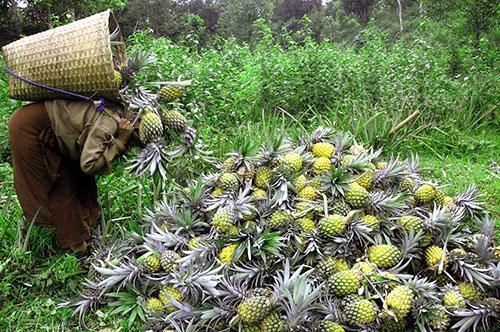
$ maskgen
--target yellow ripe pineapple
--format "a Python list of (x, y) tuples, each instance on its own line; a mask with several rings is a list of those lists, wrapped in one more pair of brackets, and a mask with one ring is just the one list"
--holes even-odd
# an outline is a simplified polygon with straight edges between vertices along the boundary
[(435, 187), (431, 185), (427, 184), (425, 184), (421, 186), (415, 191), (415, 199), (419, 202), (425, 204), (433, 203), (432, 202), (435, 197)]
[(331, 170), (332, 166), (331, 164), (331, 160), (328, 158), (322, 157), (318, 157), (313, 163), (312, 167), (315, 174), (320, 175), (326, 173)]
[(356, 179), (356, 183), (358, 184), (367, 190), (370, 190), (373, 185), (373, 178), (374, 172), (370, 170), (365, 172), (362, 175)]
[(149, 312), (159, 312), (163, 311), (163, 303), (157, 298), (148, 298), (146, 302), (146, 310)]
[(439, 247), (434, 245), (429, 247), (425, 250), (424, 256), (426, 264), (429, 268), (433, 268), (433, 269), (437, 268), (443, 259), (444, 259), (444, 264), (445, 269), (448, 263), (448, 258), (441, 247)]
[(186, 89), (182, 86), (170, 85), (166, 85), (161, 88), (157, 95), (157, 98), (159, 102), (163, 102), (167, 103), (175, 101), (183, 95)]
[(318, 232), (320, 236), (325, 237), (332, 237), (341, 233), (345, 229), (346, 223), (346, 218), (342, 216), (333, 214), (327, 217), (321, 219), (318, 224)]
[(472, 301), (474, 301), (480, 297), (482, 292), (478, 289), (472, 284), (468, 282), (461, 282), (458, 286), (460, 293), (466, 298)]
[(259, 323), (271, 312), (273, 305), (272, 299), (266, 296), (254, 296), (245, 300), (237, 306), (237, 313), (240, 319), (245, 323), (250, 324)]
[(360, 208), (364, 206), (367, 202), (369, 198), (369, 195), (367, 190), (355, 182), (349, 184), (349, 188), (346, 192), (345, 195), (345, 199), (348, 204), (355, 208)]
[(393, 310), (399, 319), (403, 318), (407, 316), (411, 308), (414, 297), (414, 293), (409, 287), (404, 285), (400, 285), (395, 288), (387, 295), (386, 302), (389, 308)]
[(298, 173), (302, 167), (303, 160), (299, 153), (292, 152), (285, 155), (284, 154), (283, 161), (284, 165), (290, 169), (294, 174)]
[(350, 268), (346, 261), (343, 258), (326, 257), (319, 261), (315, 267), (317, 274), (324, 278), (328, 278), (334, 274), (338, 272), (349, 270)]
[(146, 107), (142, 114), (140, 123), (139, 128), (139, 136), (141, 141), (145, 144), (158, 141), (163, 135), (163, 127), (162, 122), (159, 116), (153, 111), (151, 107)]
[(297, 223), (301, 230), (307, 233), (313, 230), (315, 226), (315, 222), (312, 220), (306, 217), (304, 217), (297, 220)]
[(414, 180), (410, 177), (406, 177), (408, 178), (404, 178), (401, 183), (402, 188), (408, 191), (409, 192), (413, 192), (415, 185)]
[(141, 261), (141, 265), (143, 269), (144, 272), (149, 273), (154, 273), (159, 271), (161, 267), (160, 259), (158, 258), (157, 254), (150, 254), (142, 259)]
[(441, 190), (437, 189), (435, 191), (434, 203), (438, 206), (443, 206), (444, 204), (445, 195), (444, 194)]
[(444, 332), (449, 331), (449, 327), (450, 323), (451, 320), (449, 315), (444, 308), (440, 306), (441, 307), (433, 308), (431, 311), (431, 315), (429, 318), (429, 324), (435, 332)]
[(302, 191), (307, 185), (307, 180), (306, 176), (302, 174), (296, 178), (295, 179), (293, 183), (293, 184), (295, 188), (298, 192)]
[(392, 245), (384, 244), (379, 245), (374, 245), (368, 248), (368, 257), (369, 261), (375, 264), (380, 268), (388, 268), (392, 267), (398, 263), (402, 256), (400, 250), (396, 247)]
[(226, 264), (227, 265), (228, 265), (233, 262), (232, 261), (233, 255), (239, 244), (235, 243), (235, 244), (228, 245), (223, 248), (222, 249), (219, 255), (219, 258), (221, 262)]
[(376, 308), (373, 302), (365, 299), (360, 299), (362, 300), (353, 301), (347, 304), (345, 308), (345, 314), (346, 320), (349, 324), (358, 326), (367, 325), (372, 323), (376, 320), (377, 314)]
[(258, 168), (257, 169), (255, 175), (255, 185), (259, 188), (263, 189), (267, 189), (270, 185), (273, 177), (272, 171), (269, 167), (263, 166)]
[(165, 286), (163, 287), (162, 287), (159, 294), (159, 298), (163, 305), (165, 310), (168, 312), (172, 312), (176, 310), (176, 308), (174, 307), (170, 298), (172, 298), (179, 302), (183, 300), (183, 296), (181, 292), (177, 289), (171, 286)]
[(190, 250), (193, 250), (201, 247), (202, 246), (201, 237), (197, 236), (192, 238), (188, 241), (187, 245)]
[(324, 321), (320, 323), (320, 327), (319, 332), (345, 332), (345, 329), (339, 324), (335, 322), (329, 321)]
[(361, 222), (369, 226), (373, 229), (375, 230), (379, 230), (380, 228), (380, 221), (377, 217), (373, 215), (368, 214), (361, 217)]
[(345, 271), (337, 272), (328, 278), (327, 282), (327, 286), (330, 291), (334, 294), (338, 296), (344, 296), (350, 294), (356, 293), (358, 289), (359, 289), (361, 285), (358, 276), (358, 272), (351, 270), (347, 270)]
[(312, 147), (312, 152), (314, 156), (318, 158), (322, 157), (327, 158), (332, 158), (335, 149), (333, 145), (329, 143), (314, 143)]
[(251, 195), (253, 197), (259, 198), (263, 198), (267, 197), (267, 192), (264, 190), (259, 188), (255, 188)]
[(466, 303), (464, 298), (461, 293), (457, 290), (453, 288), (450, 288), (444, 293), (443, 298), (443, 302), (445, 306), (449, 309), (456, 310), (463, 309), (466, 307)]
[(221, 166), (221, 171), (224, 173), (231, 172), (235, 172), (236, 170), (236, 159), (234, 156), (230, 156), (225, 160)]
[(311, 186), (306, 186), (303, 190), (299, 192), (298, 197), (300, 199), (312, 201), (314, 201), (318, 199), (318, 194), (316, 189), (315, 189)]
[(218, 197), (221, 196), (224, 192), (224, 191), (221, 187), (217, 187), (212, 191), (211, 195), (214, 197)]
[(449, 205), (454, 203), (454, 199), (453, 198), (449, 196), (445, 196), (443, 199), (443, 205)]
[(379, 163), (378, 161), (375, 165), (375, 166), (377, 170), (381, 170), (385, 168), (387, 166), (387, 162), (381, 161)]

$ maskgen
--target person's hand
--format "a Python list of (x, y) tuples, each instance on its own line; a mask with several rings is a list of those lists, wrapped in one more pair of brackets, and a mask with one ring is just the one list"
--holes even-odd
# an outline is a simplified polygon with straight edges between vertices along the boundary
[(123, 143), (127, 142), (134, 129), (132, 124), (129, 120), (125, 119), (121, 119), (121, 120), (118, 126), (117, 133), (117, 139), (121, 140)]

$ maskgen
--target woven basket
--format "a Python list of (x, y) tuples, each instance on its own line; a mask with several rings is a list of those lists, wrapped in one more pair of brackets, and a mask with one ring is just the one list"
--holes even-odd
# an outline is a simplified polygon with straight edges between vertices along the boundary
[[(125, 46), (117, 23), (111, 11), (109, 10), (72, 23), (27, 37), (21, 39), (3, 47), (3, 51), (7, 67), (18, 75), (31, 81), (94, 98), (103, 97), (110, 100), (119, 100), (120, 96), (118, 87), (115, 81), (114, 70), (118, 64), (126, 62)], [(33, 101), (52, 99), (69, 99), (68, 95), (38, 87), (11, 76), (9, 76), (9, 96), (14, 99)], [(110, 36), (112, 31), (116, 42), (111, 46)]]

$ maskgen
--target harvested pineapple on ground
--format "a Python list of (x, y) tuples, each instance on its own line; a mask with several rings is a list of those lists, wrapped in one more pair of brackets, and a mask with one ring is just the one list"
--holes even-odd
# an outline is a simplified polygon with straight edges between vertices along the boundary
[[(95, 269), (81, 298), (72, 303), (80, 313), (113, 302), (104, 294), (124, 292), (138, 299), (147, 315), (147, 328), (156, 331), (354, 331), (359, 330), (382, 331), (492, 331), (498, 328), (500, 313), (499, 286), (500, 266), (495, 234), (495, 223), (483, 208), (480, 195), (474, 187), (453, 198), (446, 195), (445, 189), (427, 181), (419, 171), (417, 158), (382, 160), (379, 152), (356, 143), (351, 136), (321, 127), (311, 134), (292, 140), (279, 138), (252, 154), (250, 149), (234, 152), (220, 162), (219, 171), (202, 176), (196, 181), (189, 181), (145, 215), (144, 235), (126, 238), (98, 249), (90, 259)], [(175, 127), (164, 120), (164, 127)]]

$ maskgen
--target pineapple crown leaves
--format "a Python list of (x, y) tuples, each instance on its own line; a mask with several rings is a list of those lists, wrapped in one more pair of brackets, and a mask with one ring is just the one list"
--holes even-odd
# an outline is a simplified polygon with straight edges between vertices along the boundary
[(377, 159), (380, 155), (382, 151), (381, 149), (374, 151), (371, 149), (367, 151), (356, 156), (345, 165), (346, 168), (353, 171), (365, 171), (370, 169), (369, 165), (372, 160)]
[(224, 266), (215, 267), (214, 265), (197, 266), (187, 265), (181, 268), (179, 272), (172, 274), (172, 279), (168, 281), (173, 287), (178, 289), (185, 297), (190, 299), (194, 302), (200, 302), (208, 296), (212, 296), (217, 297), (221, 295), (217, 287), (223, 277), (220, 273)]
[(470, 186), (466, 191), (458, 195), (454, 200), (455, 205), (459, 207), (459, 208), (463, 208), (466, 215), (471, 218), (480, 217), (484, 214), (484, 207), (483, 209), (484, 202), (482, 199), (484, 194), (481, 194), (475, 186)]
[(145, 148), (141, 150), (139, 154), (136, 158), (132, 160), (131, 164), (127, 166), (127, 170), (131, 171), (134, 175), (138, 177), (143, 175), (147, 173), (152, 176), (157, 173), (159, 173), (162, 179), (166, 181), (167, 178), (166, 173), (166, 165), (168, 161), (168, 156), (166, 151), (161, 142), (152, 142), (147, 144)]
[(178, 248), (185, 245), (188, 241), (183, 236), (173, 233), (168, 230), (164, 230), (159, 226), (153, 224), (153, 230), (149, 233), (144, 236), (144, 240), (145, 244), (148, 248), (152, 248), (156, 251), (161, 252), (165, 250), (165, 248)]
[(470, 263), (465, 260), (461, 259), (457, 259), (455, 260), (451, 260), (448, 269), (455, 274), (459, 275), (460, 278), (464, 278), (475, 285), (482, 289), (486, 287), (490, 287), (494, 279), (491, 274), (492, 270), (488, 268), (479, 266), (475, 263)]
[(187, 182), (186, 190), (181, 190), (180, 193), (181, 200), (184, 204), (188, 206), (190, 210), (196, 213), (201, 212), (205, 207), (207, 203), (208, 197), (208, 193), (204, 182), (200, 179), (197, 180), (193, 180)]
[(277, 162), (280, 156), (292, 150), (290, 147), (283, 144), (284, 142), (284, 138), (283, 134), (275, 136), (271, 135), (268, 136), (266, 143), (260, 146), (258, 153), (256, 157), (256, 161), (260, 164), (266, 166), (270, 166)]
[(373, 214), (379, 214), (392, 215), (392, 216), (400, 214), (400, 211), (407, 207), (404, 201), (404, 197), (400, 194), (394, 194), (390, 192), (376, 191), (370, 191), (369, 194), (369, 207)]
[(144, 294), (130, 287), (127, 287), (127, 291), (120, 292), (116, 292), (105, 294), (106, 296), (114, 299), (108, 305), (115, 308), (110, 314), (115, 314), (123, 316), (129, 315), (129, 328), (133, 323), (138, 316), (142, 321), (146, 321), (146, 314), (144, 308)]
[(273, 266), (269, 264), (263, 264), (259, 262), (251, 262), (241, 265), (233, 264), (230, 269), (235, 273), (234, 278), (239, 281), (245, 281), (249, 287), (254, 288), (262, 286), (264, 283), (270, 276), (273, 270)]
[(374, 185), (377, 186), (388, 187), (395, 184), (408, 174), (404, 167), (398, 158), (391, 158), (387, 163), (387, 165), (382, 169), (374, 173), (373, 178)]
[(107, 264), (112, 268), (102, 267), (92, 265), (95, 270), (96, 270), (104, 276), (106, 276), (102, 281), (98, 283), (98, 287), (102, 288), (102, 294), (103, 294), (114, 288), (117, 291), (130, 285), (137, 286), (141, 281), (141, 275), (142, 275), (140, 267), (129, 259), (126, 260), (128, 261), (120, 263), (120, 265), (115, 265), (111, 262)]
[(322, 189), (331, 193), (332, 197), (343, 197), (345, 189), (348, 188), (348, 184), (355, 181), (355, 177), (351, 174), (343, 167), (337, 167), (339, 168), (334, 168), (321, 177), (321, 185)]
[(306, 150), (310, 150), (313, 144), (317, 143), (331, 140), (333, 134), (333, 130), (330, 128), (319, 127), (310, 134), (306, 134), (302, 133), (298, 139), (298, 145), (303, 146)]
[(456, 317), (460, 317), (460, 320), (451, 327), (453, 329), (458, 329), (458, 332), (474, 331), (492, 331), (491, 328), (495, 326), (500, 318), (500, 301), (495, 298), (488, 298), (477, 304), (470, 304), (471, 310), (455, 311), (451, 314)]
[(233, 259), (238, 260), (241, 256), (245, 254), (249, 261), (250, 261), (258, 257), (265, 265), (268, 260), (268, 256), (274, 259), (281, 256), (280, 250), (286, 246), (284, 237), (281, 236), (279, 232), (273, 232), (267, 229), (263, 229), (258, 226), (255, 232), (241, 233), (239, 238), (240, 244), (236, 250)]
[(403, 161), (403, 166), (408, 175), (413, 178), (418, 178), (419, 173), (421, 172), (419, 164), (420, 162), (418, 155), (411, 154), (410, 158), (409, 158)]
[(153, 54), (140, 51), (136, 51), (128, 55), (128, 59), (126, 67), (121, 72), (125, 84), (135, 79), (137, 73), (143, 71), (150, 65), (156, 61), (156, 56)]

